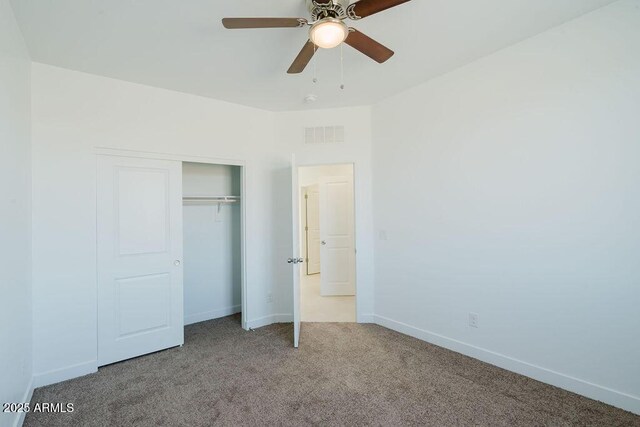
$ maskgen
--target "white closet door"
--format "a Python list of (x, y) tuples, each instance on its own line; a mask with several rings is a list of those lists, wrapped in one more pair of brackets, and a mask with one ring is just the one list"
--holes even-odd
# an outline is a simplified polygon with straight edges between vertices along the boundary
[(319, 181), (321, 252), (321, 287), (320, 291), (322, 296), (345, 295), (355, 295), (355, 243), (353, 193), (353, 180), (351, 176), (342, 176), (340, 177), (321, 177)]
[(108, 156), (98, 156), (97, 183), (98, 301), (98, 365), (103, 365), (183, 344), (183, 305), (181, 163), (174, 161)]

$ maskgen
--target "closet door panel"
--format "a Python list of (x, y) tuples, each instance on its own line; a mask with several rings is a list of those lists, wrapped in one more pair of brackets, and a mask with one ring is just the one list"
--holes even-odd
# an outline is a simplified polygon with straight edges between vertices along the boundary
[(182, 215), (181, 162), (174, 161), (108, 156), (98, 156), (97, 206), (98, 248), (98, 364), (103, 365), (183, 344)]

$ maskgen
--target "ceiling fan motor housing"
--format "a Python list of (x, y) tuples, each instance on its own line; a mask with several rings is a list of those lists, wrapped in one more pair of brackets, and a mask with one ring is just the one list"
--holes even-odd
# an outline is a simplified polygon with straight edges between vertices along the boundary
[(316, 21), (327, 17), (336, 18), (342, 18), (348, 15), (349, 0), (307, 0), (307, 6), (312, 17), (312, 21)]

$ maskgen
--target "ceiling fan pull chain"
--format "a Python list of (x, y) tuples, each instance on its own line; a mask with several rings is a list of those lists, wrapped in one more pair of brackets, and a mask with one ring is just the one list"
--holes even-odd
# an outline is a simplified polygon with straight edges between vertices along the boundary
[(340, 46), (340, 62), (341, 80), (340, 89), (344, 90), (344, 70), (343, 51), (343, 47), (344, 43), (341, 43)]
[(314, 43), (313, 67), (314, 68), (313, 73), (313, 83), (317, 83), (317, 57), (316, 53), (317, 51), (317, 47)]

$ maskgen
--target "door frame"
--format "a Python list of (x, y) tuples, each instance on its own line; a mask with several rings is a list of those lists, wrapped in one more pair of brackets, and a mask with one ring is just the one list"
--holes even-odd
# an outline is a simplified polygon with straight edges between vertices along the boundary
[(305, 267), (306, 275), (313, 275), (320, 274), (320, 271), (316, 273), (309, 273), (309, 241), (308, 218), (308, 196), (307, 189), (311, 186), (305, 186), (307, 187), (302, 187), (300, 195), (301, 199), (301, 207), (304, 207), (303, 211), (304, 223), (300, 226), (304, 225), (304, 230), (300, 230), (302, 238), (301, 247), (305, 253)]
[(210, 164), (240, 167), (240, 184), (241, 230), (240, 234), (241, 258), (241, 325), (243, 329), (248, 330), (248, 313), (247, 292), (246, 234), (246, 178), (247, 174), (246, 169), (246, 163), (244, 160), (220, 158), (201, 156), (185, 155), (173, 153), (151, 152), (117, 149), (105, 147), (95, 147), (94, 151), (97, 165), (97, 157), (102, 155), (167, 160), (196, 163)]
[[(350, 165), (352, 166), (353, 182), (353, 196), (354, 236), (355, 253), (354, 270), (355, 292), (355, 311), (356, 323), (362, 323), (357, 320), (363, 318), (364, 315), (359, 312), (360, 302), (359, 304), (360, 294), (360, 289), (358, 277), (358, 258), (357, 254), (358, 234), (358, 226), (359, 222), (357, 212), (358, 212), (357, 197), (357, 184), (358, 170), (356, 161), (334, 161), (330, 162), (323, 162), (319, 163), (313, 162), (296, 163), (297, 170), (304, 167), (314, 167), (331, 166)], [(300, 183), (298, 178), (297, 188), (301, 189)], [(301, 217), (296, 220), (301, 222)], [(297, 239), (301, 240), (301, 234)], [(365, 321), (364, 323), (369, 323)]]

